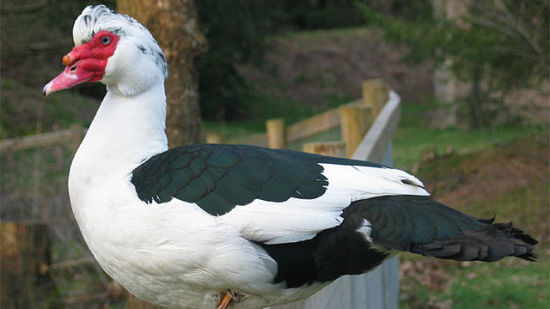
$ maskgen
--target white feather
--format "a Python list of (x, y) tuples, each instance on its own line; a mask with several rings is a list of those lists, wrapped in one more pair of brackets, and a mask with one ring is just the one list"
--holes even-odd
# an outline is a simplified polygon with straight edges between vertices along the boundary
[[(342, 221), (341, 212), (354, 201), (380, 196), (405, 194), (412, 195), (430, 195), (427, 191), (421, 187), (422, 183), (412, 175), (397, 169), (359, 166), (349, 166), (323, 163), (323, 173), (328, 179), (329, 184), (325, 193), (321, 196), (313, 200), (293, 198), (281, 203), (256, 200), (249, 204), (236, 207), (230, 212), (218, 219), (226, 224), (234, 226), (248, 239), (273, 244), (301, 241), (313, 238), (319, 232), (339, 225)], [(416, 185), (412, 185), (401, 182), (404, 180)]]
[(363, 235), (367, 241), (371, 242), (372, 243), (373, 241), (371, 237), (372, 228), (371, 224), (368, 220), (364, 219), (363, 220), (362, 225), (359, 227), (357, 231)]

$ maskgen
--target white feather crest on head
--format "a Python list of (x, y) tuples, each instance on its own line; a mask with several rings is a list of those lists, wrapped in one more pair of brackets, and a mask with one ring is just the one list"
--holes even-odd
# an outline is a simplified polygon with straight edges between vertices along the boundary
[(117, 13), (111, 10), (104, 5), (100, 5), (94, 6), (90, 5), (85, 8), (75, 21), (73, 28), (73, 38), (75, 46), (87, 43), (91, 40), (96, 33), (105, 30), (114, 33), (122, 38), (128, 36), (139, 38), (147, 48), (147, 52), (157, 59), (154, 60), (162, 67), (165, 77), (167, 76), (167, 64), (163, 52), (156, 41), (146, 27), (145, 27), (135, 19), (127, 15)]

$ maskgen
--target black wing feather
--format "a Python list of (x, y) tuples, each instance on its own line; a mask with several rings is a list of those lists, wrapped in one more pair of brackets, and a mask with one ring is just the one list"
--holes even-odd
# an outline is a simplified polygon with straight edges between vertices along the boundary
[(275, 150), (243, 145), (185, 145), (153, 156), (133, 171), (132, 180), (139, 198), (148, 204), (154, 200), (158, 203), (168, 202), (173, 198), (188, 202), (195, 203), (208, 213), (214, 215), (223, 215), (238, 205), (246, 205), (257, 199), (275, 202), (283, 202), (292, 197), (303, 199), (314, 199), (324, 194), (329, 181), (322, 173), (324, 168), (318, 163), (325, 163), (382, 167), (381, 165), (360, 161), (327, 157), (286, 150)]

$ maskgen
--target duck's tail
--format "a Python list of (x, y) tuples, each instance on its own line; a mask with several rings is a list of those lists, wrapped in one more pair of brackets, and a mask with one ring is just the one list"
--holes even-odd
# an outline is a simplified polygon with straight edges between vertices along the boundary
[(537, 241), (519, 229), (513, 227), (511, 223), (494, 223), (494, 218), (488, 219), (478, 219), (462, 213), (425, 196), (414, 196), (402, 195), (400, 196), (387, 196), (358, 201), (361, 205), (357, 207), (350, 207), (348, 211), (361, 212), (357, 214), (345, 214), (352, 217), (359, 215), (370, 222), (372, 231), (371, 237), (375, 245), (402, 251), (408, 251), (426, 256), (463, 261), (469, 261), (476, 260), (489, 262), (496, 261), (508, 256), (512, 256), (531, 261), (535, 261), (537, 256), (533, 251)]

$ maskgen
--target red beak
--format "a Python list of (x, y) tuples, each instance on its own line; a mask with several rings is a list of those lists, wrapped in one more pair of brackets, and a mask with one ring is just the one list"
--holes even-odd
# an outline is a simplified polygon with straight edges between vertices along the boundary
[(68, 54), (62, 58), (62, 63), (67, 66), (61, 73), (47, 84), (43, 89), (43, 94), (46, 96), (57, 91), (70, 88), (78, 84), (90, 81), (97, 81), (101, 79), (104, 73), (104, 69), (107, 61), (103, 59), (96, 59), (90, 56), (89, 49), (84, 45), (76, 47)]
[(44, 96), (57, 91), (70, 88), (78, 84), (86, 82), (90, 80), (95, 76), (95, 72), (82, 70), (79, 66), (79, 61), (70, 66), (67, 66), (58, 76), (53, 79), (43, 88), (43, 92)]

